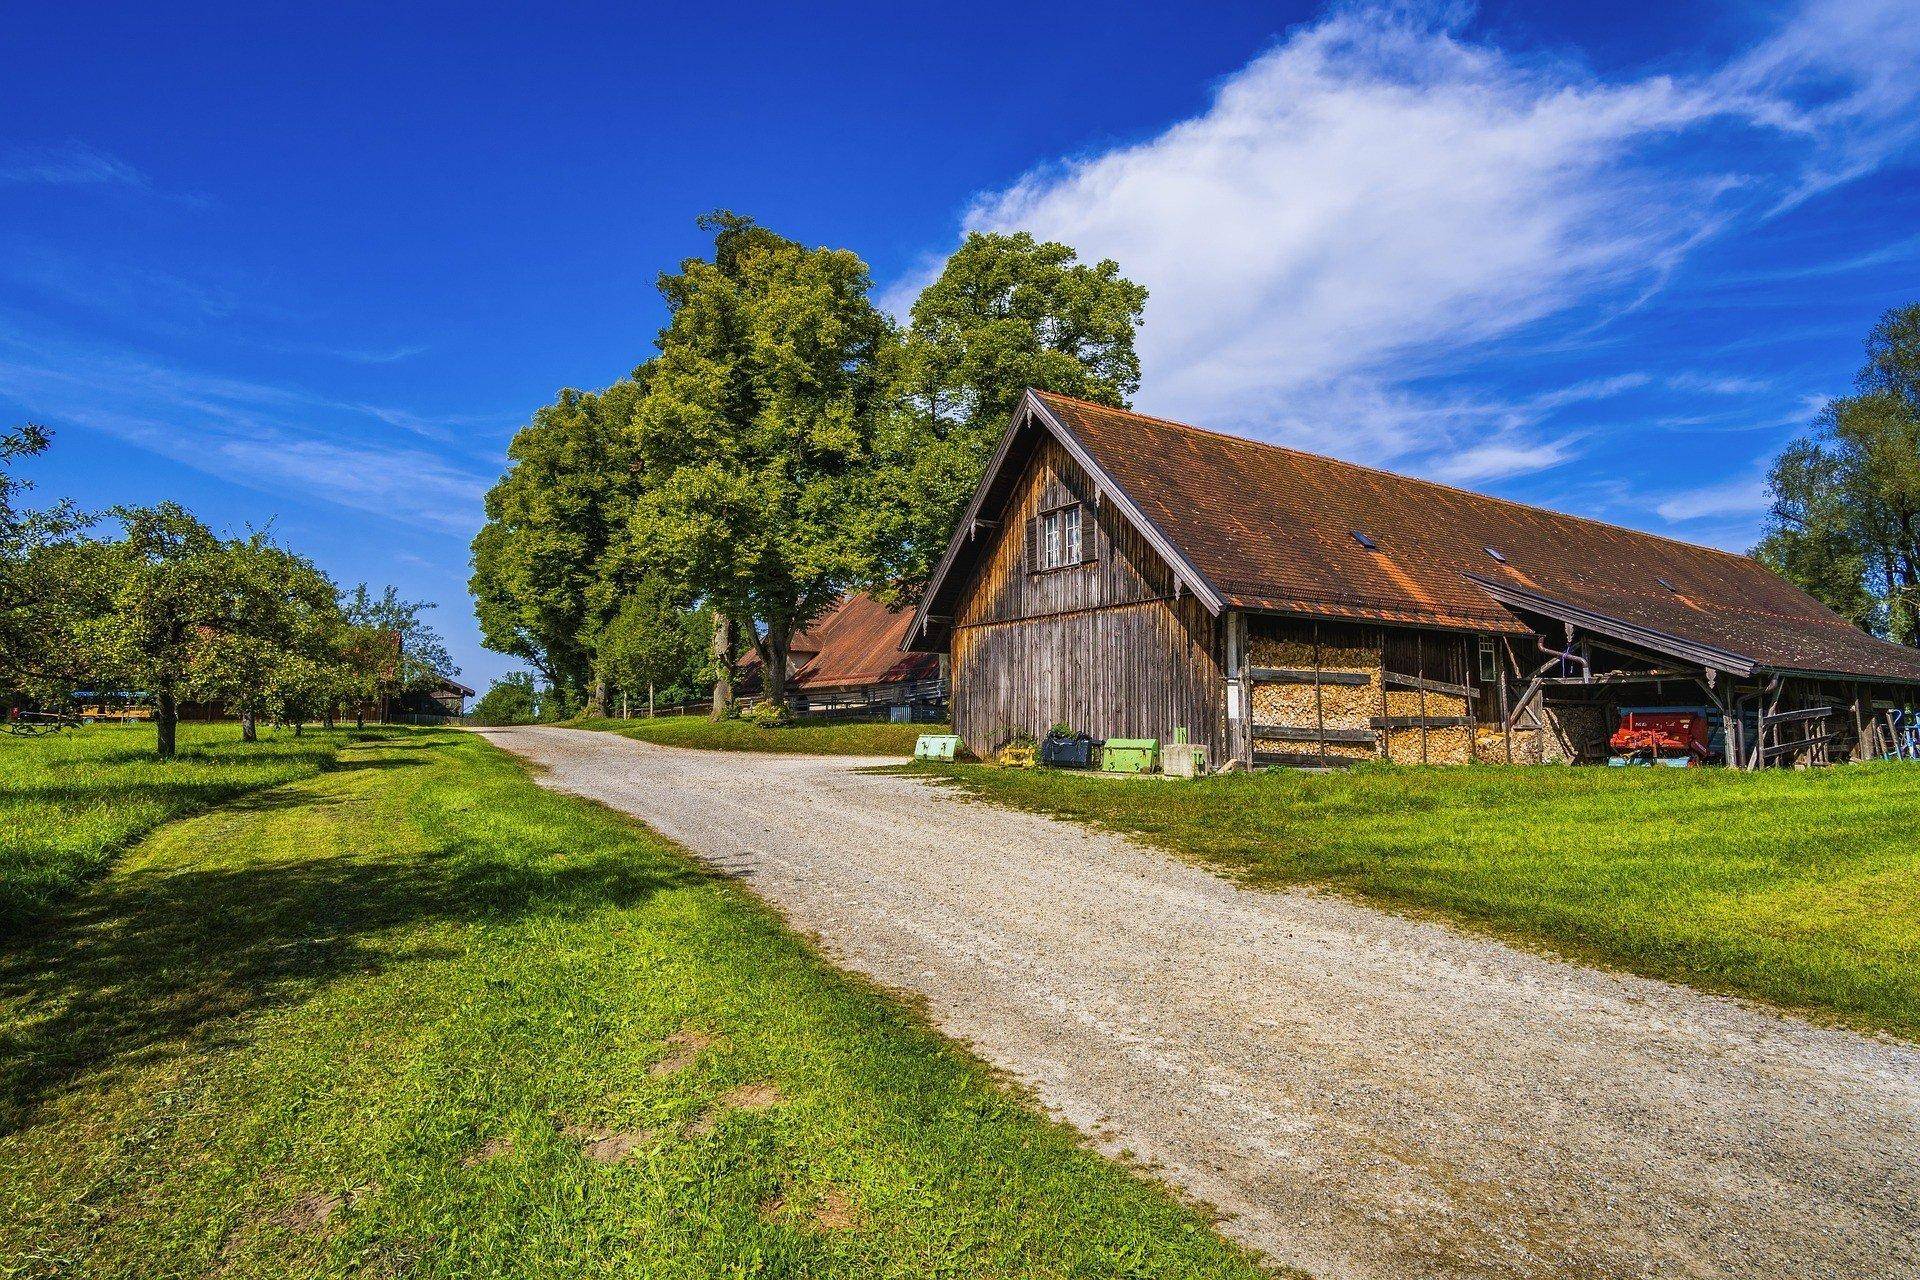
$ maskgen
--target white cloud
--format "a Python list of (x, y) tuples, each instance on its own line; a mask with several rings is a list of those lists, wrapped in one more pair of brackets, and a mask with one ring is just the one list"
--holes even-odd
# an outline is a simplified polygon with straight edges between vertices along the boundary
[(1046, 166), (974, 202), (969, 227), (1030, 231), (1074, 245), (1085, 258), (1111, 257), (1152, 292), (1139, 342), (1146, 375), (1141, 404), (1156, 411), (1371, 460), (1487, 479), (1564, 460), (1568, 444), (1529, 433), (1560, 405), (1475, 405), (1470, 397), (1410, 389), (1461, 364), (1483, 343), (1595, 299), (1644, 297), (1701, 239), (1876, 163), (1910, 138), (1920, 53), (1895, 4), (1876, 0), (1822, 0), (1732, 63), (1700, 76), (1604, 80), (1571, 61), (1511, 51), (1465, 35), (1457, 12), (1375, 4), (1336, 6), (1225, 79), (1208, 110), (1146, 140)]
[(1771, 499), (1763, 476), (1755, 475), (1669, 494), (1655, 504), (1654, 511), (1663, 519), (1676, 523), (1707, 520), (1722, 520), (1732, 517), (1747, 517), (1756, 523), (1769, 507)]
[(1574, 451), (1570, 442), (1548, 440), (1512, 441), (1495, 441), (1467, 448), (1437, 461), (1429, 470), (1434, 477), (1451, 483), (1466, 484), (1489, 479), (1546, 470), (1570, 459)]

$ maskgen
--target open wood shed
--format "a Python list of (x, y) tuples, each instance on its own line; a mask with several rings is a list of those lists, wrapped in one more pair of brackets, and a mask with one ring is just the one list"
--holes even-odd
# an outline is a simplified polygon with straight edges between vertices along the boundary
[(1736, 767), (1818, 764), (1885, 754), (1920, 693), (1920, 652), (1869, 636), (1748, 557), (1055, 395), (1027, 393), (907, 628), (905, 648), (949, 654), (954, 726), (976, 754), (1058, 723), (1102, 737), (1171, 737), (1182, 728), (1216, 763), (1332, 765), (1366, 759), (1427, 763), (1597, 761), (1624, 710), (1652, 708), (1696, 713), (1711, 730), (1701, 758)]

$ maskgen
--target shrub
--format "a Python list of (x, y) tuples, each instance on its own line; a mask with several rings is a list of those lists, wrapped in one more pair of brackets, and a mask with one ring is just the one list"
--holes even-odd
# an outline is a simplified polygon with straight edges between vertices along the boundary
[(793, 723), (795, 718), (790, 709), (763, 701), (741, 712), (739, 718), (743, 721), (758, 727), (767, 728), (787, 727)]

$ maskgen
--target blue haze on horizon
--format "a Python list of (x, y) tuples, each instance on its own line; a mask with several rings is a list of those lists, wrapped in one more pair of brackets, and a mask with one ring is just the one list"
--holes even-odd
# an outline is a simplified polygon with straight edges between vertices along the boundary
[(1025, 228), (1107, 257), (1150, 288), (1139, 409), (1732, 549), (1749, 547), (1764, 521), (1766, 463), (1851, 381), (1875, 318), (1920, 296), (1920, 23), (1896, 0), (1547, 6), (1507, 3), (1157, 6), (737, 6), (721, 12), (575, 4), (537, 15), (348, 4), (305, 15), (240, 6), (36, 6), (10, 15), (8, 112), (0, 128), (0, 424), (35, 419), (56, 430), (54, 451), (24, 468), (43, 498), (72, 496), (91, 508), (176, 498), (224, 529), (270, 528), (345, 584), (364, 579), (431, 601), (468, 682), (480, 688), (515, 664), (481, 648), (466, 593), (467, 547), (513, 431), (562, 387), (603, 387), (646, 358), (664, 314), (652, 281), (703, 244), (695, 216), (730, 207), (804, 241), (852, 248), (873, 266), (877, 295), (898, 313), (967, 228)]

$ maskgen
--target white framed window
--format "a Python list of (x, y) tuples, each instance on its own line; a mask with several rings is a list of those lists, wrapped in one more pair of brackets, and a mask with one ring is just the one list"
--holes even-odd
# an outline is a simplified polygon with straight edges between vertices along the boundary
[(1035, 569), (1044, 570), (1079, 564), (1083, 558), (1081, 507), (1074, 505), (1043, 513), (1038, 519)]

